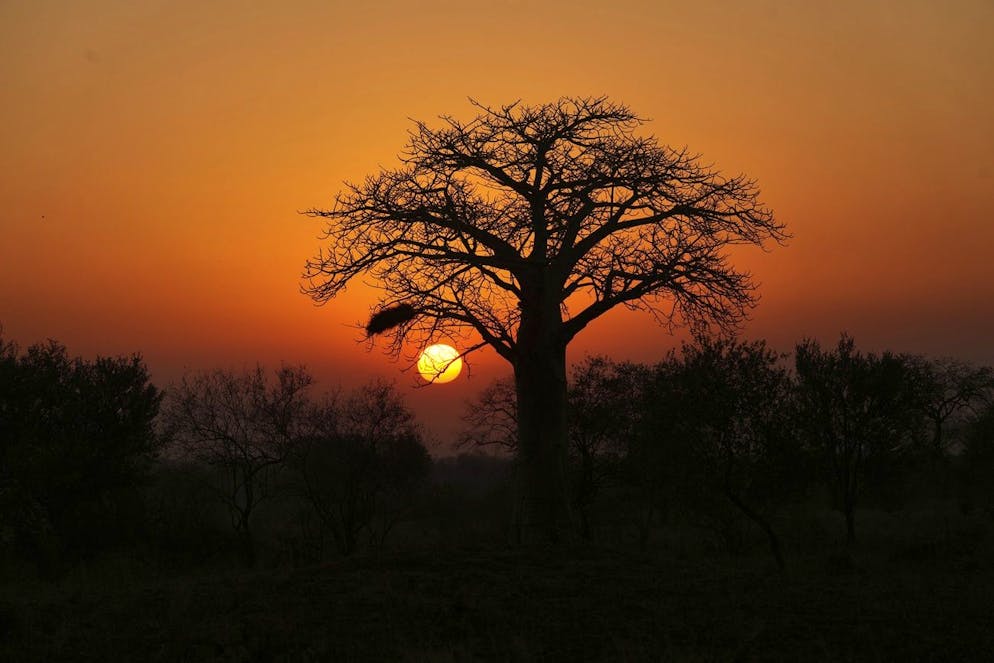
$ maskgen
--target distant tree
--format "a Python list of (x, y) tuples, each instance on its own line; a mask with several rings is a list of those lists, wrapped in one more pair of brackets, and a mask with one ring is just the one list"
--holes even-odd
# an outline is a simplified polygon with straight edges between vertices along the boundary
[(330, 530), (340, 553), (348, 556), (357, 550), (363, 532), (381, 546), (398, 521), (410, 511), (418, 490), (427, 478), (431, 468), (431, 460), (422, 441), (422, 435), (411, 412), (392, 384), (375, 382), (360, 387), (341, 400), (328, 403), (318, 411), (319, 420), (312, 433), (303, 439), (295, 464), (302, 480), (304, 494), (326, 528)]
[(516, 104), (493, 108), (477, 104), (480, 114), (468, 123), (446, 116), (440, 129), (418, 122), (399, 168), (380, 172), (340, 193), (331, 209), (308, 212), (326, 220), (326, 247), (306, 265), (304, 291), (322, 304), (336, 296), (353, 280), (370, 274), (383, 291), (377, 311), (407, 309), (387, 326), (375, 315), (374, 331), (392, 333), (393, 351), (400, 352), (406, 339), (430, 339), (442, 334), (464, 338), (468, 352), (489, 345), (513, 367), (528, 530), (556, 542), (573, 531), (565, 475), (567, 445), (566, 347), (582, 329), (615, 306), (648, 310), (665, 323), (734, 325), (753, 302), (751, 277), (731, 266), (728, 249), (737, 244), (757, 245), (785, 238), (783, 228), (758, 201), (758, 187), (744, 176), (724, 177), (684, 149), (672, 149), (634, 132), (644, 121), (624, 106), (599, 98), (565, 98), (539, 106)]
[(919, 373), (917, 382), (921, 391), (921, 405), (931, 427), (929, 438), (929, 450), (933, 459), (942, 459), (957, 440), (949, 435), (949, 425), (954, 424), (963, 424), (971, 415), (975, 415), (994, 398), (994, 369), (988, 366), (977, 366), (952, 358), (927, 359), (923, 357), (916, 357), (914, 361)]
[[(513, 378), (498, 378), (485, 387), (472, 399), (465, 401), (462, 418), (464, 425), (458, 436), (457, 446), (462, 449), (469, 447), (477, 450), (492, 449), (501, 457), (510, 457), (509, 463), (510, 473), (508, 477), (512, 495), (511, 502), (513, 506), (510, 521), (511, 539), (516, 543), (521, 543), (523, 536), (523, 507), (521, 459), (518, 449), (519, 438), (518, 432), (517, 400)], [(463, 453), (468, 459), (476, 457)]]
[(19, 400), (17, 385), (19, 368), (18, 363), (18, 348), (16, 344), (3, 338), (3, 329), (0, 325), (0, 510), (10, 497), (12, 481), (10, 463), (17, 429), (20, 425), (18, 414), (19, 407), (15, 399)]
[(768, 515), (785, 497), (798, 490), (798, 480), (804, 465), (791, 420), (792, 385), (787, 369), (781, 365), (782, 355), (768, 348), (763, 341), (748, 342), (729, 339), (700, 338), (696, 343), (682, 346), (682, 360), (677, 371), (669, 376), (678, 392), (676, 403), (679, 413), (671, 433), (688, 446), (702, 480), (763, 531), (779, 568), (784, 569), (785, 563), (779, 537)]
[(969, 511), (978, 505), (990, 516), (994, 517), (994, 482), (990, 481), (994, 473), (994, 402), (981, 409), (967, 425), (961, 464), (962, 488), (966, 493), (960, 497), (964, 500), (964, 505)]
[(459, 447), (474, 447), (478, 448), (491, 447), (512, 453), (516, 452), (518, 444), (517, 426), (517, 407), (514, 383), (510, 378), (498, 378), (485, 387), (472, 399), (465, 403), (462, 419), (465, 425), (459, 434), (457, 443)]
[(616, 479), (622, 461), (641, 416), (638, 406), (648, 367), (626, 362), (619, 363), (602, 356), (587, 357), (574, 368), (568, 391), (568, 415), (571, 504), (578, 516), (580, 537), (588, 540), (592, 538), (592, 511), (597, 496), (607, 484)]
[[(48, 552), (33, 552), (54, 562), (53, 554), (85, 555), (115, 542), (134, 524), (139, 498), (137, 491), (162, 443), (152, 427), (161, 401), (161, 392), (150, 383), (147, 369), (139, 356), (111, 358), (101, 356), (92, 361), (69, 357), (65, 347), (54, 341), (31, 346), (21, 355), (13, 344), (0, 340), (0, 508), (14, 538), (31, 548), (42, 545)], [(56, 538), (45, 544), (45, 537)]]
[(314, 380), (303, 367), (281, 366), (270, 381), (262, 367), (240, 374), (222, 370), (187, 375), (169, 389), (164, 421), (174, 444), (188, 456), (215, 469), (215, 492), (228, 510), (233, 528), (240, 538), (247, 562), (253, 566), (257, 557), (251, 519), (259, 505), (273, 496), (275, 474), (282, 469), (295, 446), (311, 432), (313, 423), (313, 406), (306, 393)]
[(796, 345), (795, 364), (798, 383), (798, 416), (807, 438), (821, 453), (830, 470), (836, 503), (846, 522), (847, 544), (855, 543), (855, 511), (869, 464), (893, 463), (896, 456), (908, 447), (921, 425), (920, 403), (913, 360), (906, 356), (885, 352), (879, 355), (857, 352), (852, 338), (843, 334), (835, 348), (825, 351), (812, 339)]
[(647, 549), (654, 522), (658, 520), (666, 521), (672, 509), (675, 496), (686, 496), (687, 464), (686, 446), (679, 443), (674, 432), (679, 413), (678, 390), (674, 379), (679, 361), (671, 350), (664, 359), (651, 367), (634, 405), (641, 413), (628, 445), (623, 468), (628, 491), (627, 500), (634, 509), (634, 521), (640, 548)]

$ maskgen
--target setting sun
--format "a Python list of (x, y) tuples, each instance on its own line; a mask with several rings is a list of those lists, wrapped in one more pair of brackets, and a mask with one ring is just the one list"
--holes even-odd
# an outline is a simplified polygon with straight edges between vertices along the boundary
[(457, 350), (447, 344), (435, 344), (426, 348), (422, 353), (418, 361), (417, 368), (419, 373), (426, 382), (442, 384), (450, 382), (460, 375), (462, 365), (462, 361)]

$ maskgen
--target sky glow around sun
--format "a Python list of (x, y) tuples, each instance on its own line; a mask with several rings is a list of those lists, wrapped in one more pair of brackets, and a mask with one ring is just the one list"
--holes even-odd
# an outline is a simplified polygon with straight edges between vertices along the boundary
[[(398, 165), (414, 118), (437, 127), (440, 113), (466, 120), (477, 115), (467, 96), (486, 104), (543, 103), (562, 96), (607, 95), (651, 120), (640, 131), (676, 148), (686, 147), (725, 173), (755, 177), (766, 203), (793, 237), (772, 253), (735, 247), (729, 259), (754, 275), (761, 300), (742, 332), (786, 352), (805, 336), (831, 343), (845, 329), (866, 349), (949, 355), (994, 364), (994, 276), (989, 255), (994, 238), (994, 4), (985, 0), (903, 3), (874, 0), (820, 2), (654, 2), (646, 0), (459, 3), (443, 0), (336, 3), (299, 0), (284, 3), (94, 0), (8, 0), (0, 3), (0, 314), (4, 338), (25, 346), (53, 337), (81, 356), (143, 354), (157, 384), (165, 386), (189, 370), (303, 362), (324, 385), (399, 378), (421, 416), (455, 430), (454, 390), (414, 389), (421, 379), (402, 371), (415, 363), (419, 345), (411, 343), (401, 363), (357, 345), (356, 330), (382, 293), (360, 282), (329, 306), (317, 307), (298, 291), (303, 264), (318, 249), (321, 224), (297, 212), (331, 205), (344, 184)], [(647, 315), (620, 309), (591, 324), (569, 347), (571, 364), (589, 353), (654, 363), (681, 341)], [(475, 354), (466, 396), (511, 371), (507, 362), (486, 348)], [(411, 35), (418, 39), (418, 58), (410, 57)]]
[(420, 356), (417, 365), (418, 372), (426, 382), (434, 384), (444, 384), (455, 380), (460, 374), (463, 362), (456, 349), (446, 344), (434, 344), (427, 347)]

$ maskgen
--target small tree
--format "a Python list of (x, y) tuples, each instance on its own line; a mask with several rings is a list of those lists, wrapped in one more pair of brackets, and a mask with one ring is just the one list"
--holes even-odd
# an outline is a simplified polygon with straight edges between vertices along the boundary
[(950, 425), (963, 427), (970, 416), (975, 415), (994, 398), (994, 369), (987, 366), (977, 366), (952, 358), (941, 358), (929, 360), (922, 357), (915, 357), (913, 363), (918, 372), (917, 384), (920, 388), (921, 406), (931, 427), (928, 439), (929, 454), (934, 464), (945, 457), (951, 446), (957, 442), (956, 437), (950, 435)]
[(618, 363), (601, 356), (587, 358), (574, 368), (568, 391), (569, 448), (572, 498), (571, 503), (578, 515), (580, 536), (585, 539), (592, 539), (592, 511), (597, 496), (605, 486), (617, 477), (622, 458), (629, 447), (629, 442), (638, 426), (641, 415), (638, 406), (648, 371), (647, 367), (627, 362)]
[(920, 428), (921, 418), (913, 364), (909, 357), (886, 352), (880, 355), (859, 353), (852, 338), (843, 334), (834, 350), (822, 350), (817, 342), (808, 339), (796, 347), (795, 362), (798, 384), (798, 415), (808, 439), (822, 454), (829, 467), (837, 506), (845, 518), (847, 544), (855, 543), (855, 511), (869, 463), (891, 463), (896, 455), (906, 449)]
[(16, 344), (3, 338), (3, 328), (0, 324), (0, 476), (5, 476), (5, 471), (9, 463), (10, 441), (14, 437), (16, 428), (19, 424), (17, 417), (17, 407), (14, 403), (14, 399), (17, 394), (18, 370), (18, 348)]
[(966, 509), (971, 510), (976, 506), (981, 507), (989, 517), (994, 517), (994, 482), (990, 481), (994, 473), (994, 402), (981, 409), (978, 413), (967, 425), (961, 468), (962, 493), (961, 498)]
[(65, 347), (54, 341), (31, 346), (22, 355), (15, 346), (0, 339), (0, 505), (1, 515), (13, 530), (10, 534), (40, 558), (56, 563), (60, 552), (83, 556), (116, 542), (127, 530), (139, 502), (137, 491), (162, 443), (152, 427), (160, 405), (161, 393), (151, 382), (141, 357), (99, 357), (92, 361), (69, 357)]
[(465, 426), (459, 434), (458, 447), (492, 447), (511, 453), (516, 452), (518, 443), (518, 422), (515, 390), (513, 380), (506, 378), (498, 378), (482, 389), (473, 400), (466, 401), (462, 418)]
[(556, 542), (572, 529), (564, 469), (567, 450), (566, 349), (577, 333), (616, 306), (647, 310), (666, 323), (734, 325), (754, 302), (749, 275), (732, 267), (727, 250), (737, 244), (758, 245), (784, 239), (783, 227), (758, 200), (758, 187), (744, 176), (724, 177), (685, 149), (673, 149), (635, 132), (644, 121), (626, 107), (601, 98), (566, 98), (539, 106), (515, 104), (494, 108), (476, 104), (480, 114), (468, 123), (444, 116), (440, 129), (417, 123), (399, 168), (381, 172), (339, 194), (332, 209), (309, 211), (326, 220), (325, 247), (306, 267), (304, 291), (321, 304), (335, 297), (353, 280), (369, 274), (383, 290), (378, 309), (403, 311), (391, 331), (394, 351), (399, 353), (406, 339), (425, 340), (441, 334), (464, 338), (468, 350), (490, 346), (513, 367), (528, 529)]
[(636, 510), (635, 523), (640, 548), (647, 548), (654, 523), (658, 520), (665, 522), (678, 504), (692, 498), (699, 486), (695, 486), (696, 478), (690, 475), (694, 467), (689, 446), (679, 438), (678, 427), (682, 419), (682, 391), (679, 384), (679, 377), (682, 373), (682, 363), (674, 351), (670, 351), (663, 360), (651, 367), (636, 401), (640, 416), (628, 446), (625, 462), (625, 477), (631, 493), (630, 501)]
[(247, 562), (254, 566), (256, 554), (251, 518), (261, 503), (272, 497), (273, 477), (282, 467), (297, 443), (310, 433), (313, 419), (312, 408), (306, 393), (313, 380), (304, 367), (282, 366), (269, 381), (262, 366), (242, 374), (219, 370), (186, 376), (170, 389), (164, 418), (170, 435), (182, 451), (215, 470), (215, 491), (228, 510), (233, 528), (240, 538)]
[(768, 514), (784, 497), (797, 488), (797, 479), (803, 467), (791, 424), (790, 408), (792, 387), (788, 372), (780, 363), (782, 356), (768, 348), (763, 341), (751, 342), (705, 338), (692, 345), (684, 345), (682, 362), (678, 371), (672, 378), (679, 393), (679, 418), (674, 427), (677, 438), (688, 444), (706, 482), (761, 530), (767, 538), (771, 552), (780, 568), (785, 567), (780, 541)]
[(381, 545), (393, 528), (410, 510), (418, 489), (428, 476), (431, 462), (413, 415), (393, 385), (383, 382), (374, 382), (358, 388), (342, 400), (326, 404), (318, 413), (319, 419), (313, 433), (305, 439), (296, 463), (301, 478), (305, 496), (326, 528), (330, 530), (340, 553), (348, 556), (356, 550), (365, 531), (376, 544)]

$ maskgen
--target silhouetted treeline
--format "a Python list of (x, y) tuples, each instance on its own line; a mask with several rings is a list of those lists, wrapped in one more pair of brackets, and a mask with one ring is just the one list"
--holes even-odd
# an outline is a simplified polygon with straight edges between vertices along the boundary
[[(388, 546), (512, 546), (521, 538), (521, 491), (515, 456), (517, 446), (515, 390), (508, 380), (497, 380), (466, 405), (461, 456), (432, 460), (413, 414), (393, 385), (376, 381), (350, 391), (319, 391), (305, 367), (191, 373), (163, 391), (152, 385), (140, 356), (79, 360), (53, 341), (24, 350), (0, 339), (0, 554), (10, 569), (33, 569), (43, 577), (56, 577), (100, 557), (124, 555), (161, 570), (231, 565), (296, 565)], [(800, 549), (861, 540), (860, 515), (938, 507), (990, 530), (994, 520), (994, 375), (990, 368), (909, 354), (861, 352), (845, 334), (830, 348), (805, 339), (787, 356), (758, 341), (704, 339), (684, 346), (651, 366), (590, 357), (573, 366), (569, 388), (569, 489), (578, 538), (609, 544), (732, 553), (764, 548), (782, 569)]]
[[(848, 545), (857, 541), (857, 507), (880, 508), (892, 511), (910, 502), (955, 499), (964, 512), (979, 508), (994, 517), (994, 493), (984, 479), (993, 469), (994, 371), (947, 358), (931, 359), (919, 355), (860, 352), (851, 337), (843, 335), (835, 346), (824, 348), (812, 339), (799, 343), (791, 356), (775, 352), (764, 343), (707, 338), (684, 346), (654, 365), (641, 365), (594, 357), (575, 365), (569, 387), (570, 413), (569, 476), (578, 531), (583, 538), (609, 540), (630, 537), (646, 548), (653, 532), (661, 535), (684, 526), (711, 529), (726, 549), (741, 548), (744, 523), (756, 529), (781, 567), (785, 564), (779, 521), (783, 512), (827, 505), (840, 514)], [(512, 458), (516, 448), (514, 391), (509, 381), (499, 379), (467, 406), (462, 446), (499, 448)]]
[(10, 553), (34, 560), (44, 573), (57, 573), (66, 565), (121, 544), (132, 538), (146, 517), (140, 488), (152, 469), (152, 463), (163, 441), (152, 428), (163, 395), (151, 382), (141, 357), (99, 358), (91, 362), (69, 357), (64, 347), (53, 341), (31, 346), (24, 352), (0, 338), (0, 544)]
[(284, 366), (269, 375), (262, 367), (242, 373), (218, 370), (190, 374), (163, 392), (151, 385), (141, 357), (99, 358), (92, 362), (69, 357), (64, 347), (52, 341), (22, 351), (0, 338), (0, 556), (8, 562), (32, 564), (43, 577), (57, 577), (100, 552), (139, 557), (149, 564), (170, 567), (228, 563), (233, 556), (255, 565), (261, 537), (268, 560), (315, 560), (333, 552), (350, 554), (363, 544), (383, 545), (393, 528), (413, 511), (430, 473), (432, 463), (412, 414), (392, 385), (376, 381), (349, 392), (312, 393), (312, 378), (303, 367)]

